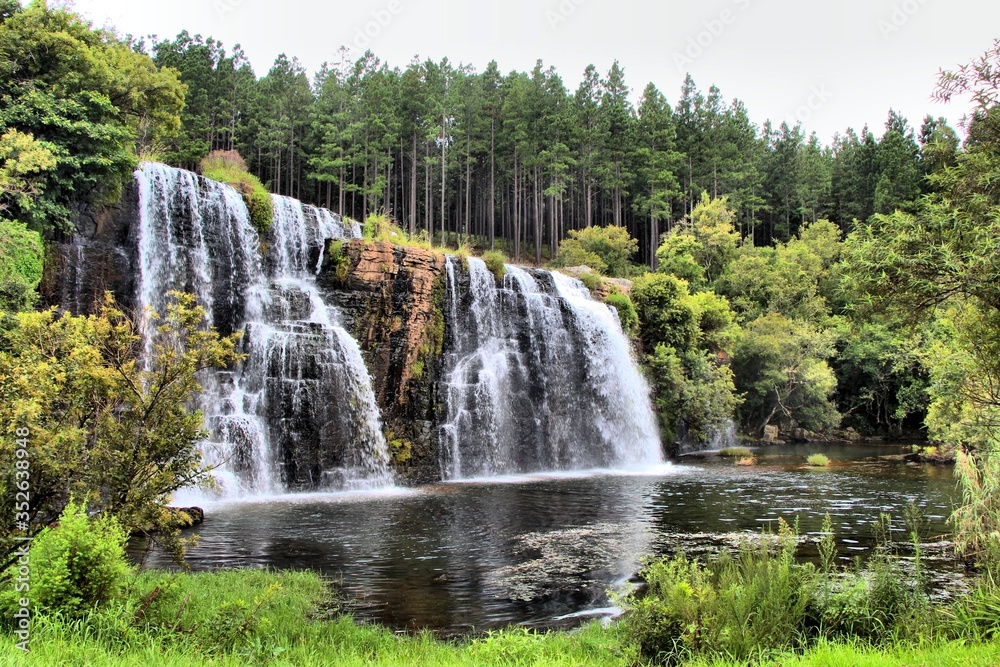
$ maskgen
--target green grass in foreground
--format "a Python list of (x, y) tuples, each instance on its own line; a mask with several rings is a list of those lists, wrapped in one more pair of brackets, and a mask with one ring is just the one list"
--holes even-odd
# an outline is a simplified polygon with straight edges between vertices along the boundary
[[(350, 618), (339, 616), (329, 590), (314, 573), (228, 572), (177, 576), (145, 571), (131, 583), (129, 595), (104, 610), (79, 619), (39, 618), (32, 629), (31, 653), (26, 655), (15, 648), (13, 638), (6, 634), (0, 650), (0, 665), (20, 666), (85, 665), (89, 667), (191, 667), (260, 665), (316, 667), (366, 665), (386, 666), (523, 665), (642, 665), (616, 628), (605, 629), (595, 624), (573, 632), (535, 633), (517, 628), (466, 641), (444, 642), (427, 635), (415, 637), (399, 636), (384, 628), (355, 624)], [(823, 643), (805, 655), (780, 658), (770, 664), (800, 666), (960, 665), (967, 667), (1000, 665), (1000, 644), (936, 644), (923, 647), (879, 650), (850, 645)], [(145, 599), (158, 586), (162, 591), (142, 612)], [(724, 662), (693, 664), (722, 666)]]

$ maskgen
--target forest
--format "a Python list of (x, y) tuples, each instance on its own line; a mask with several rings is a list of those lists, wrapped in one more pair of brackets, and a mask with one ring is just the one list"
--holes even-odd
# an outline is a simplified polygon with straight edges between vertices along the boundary
[(943, 119), (922, 118), (918, 129), (889, 109), (885, 127), (846, 129), (829, 144), (797, 126), (752, 123), (745, 105), (711, 85), (705, 92), (688, 75), (674, 105), (650, 82), (636, 105), (624, 68), (616, 61), (607, 71), (589, 65), (577, 86), (540, 60), (532, 71), (502, 73), (494, 61), (481, 72), (469, 64), (415, 60), (404, 68), (390, 66), (370, 51), (353, 61), (346, 50), (312, 75), (294, 58), (280, 55), (266, 74), (258, 78), (238, 46), (230, 48), (210, 38), (182, 33), (172, 40), (154, 41), (147, 47), (156, 65), (175, 68), (188, 90), (180, 134), (153, 149), (169, 163), (193, 168), (211, 150), (239, 150), (255, 175), (276, 191), (361, 219), (378, 210), (390, 211), (412, 235), (422, 230), (430, 239), (471, 238), (493, 250), (498, 241), (513, 259), (541, 264), (573, 229), (610, 225), (625, 227), (640, 242), (638, 259), (655, 269), (658, 238), (692, 211), (704, 193), (729, 199), (740, 235), (761, 246), (791, 239), (804, 223), (827, 218), (849, 233), (857, 219), (911, 209), (928, 188), (923, 177), (953, 160), (960, 140)]
[[(689, 660), (821, 665), (825, 650), (850, 665), (864, 655), (887, 665), (954, 661), (995, 665), (1000, 618), (1000, 189), (1000, 40), (987, 52), (942, 73), (933, 96), (943, 101), (973, 100), (958, 130), (929, 115), (917, 126), (890, 109), (884, 128), (847, 128), (829, 143), (797, 126), (754, 125), (744, 104), (686, 78), (674, 103), (652, 83), (636, 99), (621, 63), (587, 68), (576, 90), (540, 60), (530, 73), (416, 59), (404, 68), (388, 65), (371, 52), (351, 61), (346, 48), (314, 74), (283, 54), (265, 75), (254, 72), (240, 47), (184, 32), (172, 39), (138, 39), (95, 27), (70, 9), (0, 0), (0, 416), (3, 499), (0, 503), (0, 635), (17, 645), (21, 543), (32, 540), (36, 652), (29, 658), (4, 645), (0, 655), (22, 665), (84, 660), (110, 665), (124, 654), (154, 664), (369, 664), (374, 655), (387, 664), (678, 664)], [(170, 575), (133, 566), (125, 556), (127, 538), (143, 535), (183, 563), (191, 518), (167, 506), (173, 494), (208, 476), (199, 445), (207, 434), (201, 411), (192, 409), (206, 370), (231, 368), (246, 358), (239, 337), (204, 328), (206, 309), (189, 294), (174, 293), (167, 311), (150, 315), (161, 342), (145, 344), (139, 322), (109, 297), (89, 317), (59, 311), (40, 294), (56, 245), (74, 237), (80, 216), (115, 205), (144, 162), (161, 162), (235, 185), (262, 236), (275, 214), (269, 193), (324, 207), (360, 223), (364, 244), (383, 240), (461, 259), (482, 255), (501, 287), (506, 264), (571, 271), (595, 297), (611, 306), (650, 391), (660, 435), (673, 450), (702, 449), (734, 437), (753, 447), (766, 438), (814, 442), (891, 438), (914, 443), (915, 460), (954, 464), (959, 498), (949, 521), (950, 558), (966, 564), (971, 584), (942, 603), (927, 588), (918, 530), (905, 534), (904, 558), (887, 527), (864, 565), (837, 562), (832, 527), (826, 522), (809, 560), (796, 559), (797, 526), (783, 521), (775, 534), (706, 560), (683, 554), (643, 561), (649, 595), (621, 594), (622, 621), (608, 630), (592, 624), (576, 634), (505, 630), (452, 643), (353, 624), (347, 604), (318, 575), (274, 572)], [(340, 240), (323, 249), (346, 272)], [(183, 657), (187, 641), (195, 647), (197, 663)]]

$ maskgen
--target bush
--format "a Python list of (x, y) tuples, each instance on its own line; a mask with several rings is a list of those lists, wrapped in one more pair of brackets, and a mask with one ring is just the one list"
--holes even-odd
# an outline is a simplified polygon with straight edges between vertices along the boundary
[(831, 460), (826, 456), (822, 454), (816, 454), (808, 457), (807, 464), (812, 467), (827, 467), (831, 464)]
[(350, 271), (350, 259), (346, 253), (344, 240), (336, 239), (328, 241), (324, 262), (324, 270), (333, 276), (335, 283), (339, 285), (344, 285), (347, 283)]
[(622, 278), (631, 275), (634, 267), (631, 260), (638, 250), (638, 241), (629, 234), (628, 230), (622, 227), (608, 226), (610, 227), (592, 227), (581, 230), (569, 230), (569, 237), (560, 244), (553, 266), (558, 268), (585, 265), (596, 271), (614, 277)]
[(623, 294), (611, 294), (606, 298), (606, 303), (615, 308), (624, 331), (630, 334), (635, 331), (638, 326), (638, 317), (634, 306), (630, 298)]
[[(899, 559), (892, 550), (890, 532), (891, 518), (884, 514), (873, 525), (875, 544), (874, 552), (864, 567), (856, 562), (852, 570), (840, 573), (834, 569), (835, 547), (831, 518), (827, 514), (822, 529), (823, 537), (819, 547), (825, 576), (818, 587), (810, 606), (812, 623), (823, 637), (859, 639), (876, 644), (882, 644), (915, 636), (926, 626), (928, 601), (921, 576), (919, 550), (914, 565), (915, 573), (905, 572)], [(916, 544), (920, 540), (915, 531), (911, 536)]]
[(42, 278), (43, 268), (43, 245), (40, 235), (36, 232), (28, 230), (24, 225), (16, 221), (0, 220), (0, 311), (15, 312), (30, 309), (34, 304), (37, 295), (35, 291)]
[(601, 276), (590, 271), (583, 271), (578, 278), (586, 286), (589, 291), (594, 292), (599, 288), (602, 282)]
[(508, 260), (505, 254), (499, 251), (488, 251), (483, 254), (482, 258), (490, 271), (495, 277), (499, 284), (503, 279), (506, 274), (506, 264)]
[(956, 552), (960, 555), (973, 559), (988, 571), (1000, 577), (1000, 499), (1000, 451), (984, 451), (974, 454), (958, 452), (956, 472), (964, 501), (954, 512), (950, 520), (955, 530)]
[[(56, 527), (44, 530), (34, 539), (30, 551), (30, 598), (37, 611), (61, 613), (74, 616), (107, 602), (118, 594), (130, 572), (125, 556), (124, 545), (128, 535), (112, 517), (90, 519), (84, 506), (71, 502), (63, 512)], [(15, 590), (8, 589), (0, 600), (5, 612), (12, 609), (17, 603)], [(10, 580), (16, 575), (16, 564), (5, 573), (4, 579)]]
[(758, 545), (742, 544), (736, 556), (724, 554), (703, 564), (682, 554), (650, 563), (641, 572), (649, 587), (644, 596), (630, 595), (625, 600), (624, 632), (639, 648), (644, 657), (663, 664), (676, 664), (690, 657), (723, 657), (737, 661), (745, 661), (765, 651), (779, 651), (802, 647), (808, 606), (818, 579), (814, 566), (795, 564), (794, 557), (797, 541), (793, 530), (782, 521), (777, 544), (765, 534)]
[(415, 236), (411, 236), (395, 223), (391, 216), (383, 211), (368, 216), (362, 226), (362, 234), (365, 239), (375, 242), (388, 243), (399, 246), (414, 247), (431, 250), (431, 244), (424, 230)]
[(257, 177), (248, 172), (246, 163), (237, 151), (214, 151), (200, 161), (200, 171), (204, 177), (226, 183), (237, 189), (243, 197), (247, 206), (251, 222), (260, 234), (268, 233), (273, 220), (273, 202), (270, 194)]

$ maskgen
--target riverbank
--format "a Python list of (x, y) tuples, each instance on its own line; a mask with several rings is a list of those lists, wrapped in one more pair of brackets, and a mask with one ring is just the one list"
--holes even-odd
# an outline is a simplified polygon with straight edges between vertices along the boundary
[[(628, 666), (642, 663), (618, 627), (593, 624), (571, 632), (538, 633), (516, 628), (462, 640), (441, 641), (426, 633), (413, 636), (394, 633), (381, 626), (356, 624), (345, 611), (334, 590), (316, 574), (305, 572), (274, 572), (245, 570), (195, 574), (170, 574), (150, 570), (134, 575), (126, 593), (103, 610), (75, 620), (53, 617), (36, 617), (32, 629), (30, 655), (15, 648), (13, 638), (8, 635), (0, 648), (0, 663), (13, 666), (87, 665), (91, 667), (232, 667), (248, 665), (319, 667), (441, 665), (477, 665)], [(767, 657), (766, 664), (791, 666), (930, 665), (992, 666), (1000, 663), (1000, 642), (986, 642), (953, 642), (873, 648), (857, 644), (821, 643), (800, 656), (781, 654)], [(723, 666), (722, 662), (693, 664)]]

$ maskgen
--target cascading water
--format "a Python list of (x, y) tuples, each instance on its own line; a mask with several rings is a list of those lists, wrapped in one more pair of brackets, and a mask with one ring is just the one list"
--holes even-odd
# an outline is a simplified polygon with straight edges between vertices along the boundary
[[(315, 282), (327, 240), (361, 236), (357, 225), (347, 226), (332, 213), (282, 197), (273, 196), (275, 216), (266, 241), (267, 257), (260, 259), (261, 240), (251, 224), (242, 197), (231, 188), (164, 165), (145, 163), (136, 173), (140, 197), (138, 305), (163, 313), (170, 289), (193, 293), (208, 312), (208, 324), (225, 334), (242, 330), (245, 359), (235, 370), (205, 373), (200, 404), (213, 437), (205, 446), (208, 461), (222, 465), (218, 476), (226, 493), (273, 493), (285, 490), (369, 488), (391, 484), (388, 447), (382, 432), (372, 385), (356, 341), (340, 325), (335, 310), (327, 305)], [(147, 354), (155, 337), (145, 335)], [(144, 331), (150, 332), (148, 315), (144, 317)]]
[(447, 480), (534, 472), (644, 466), (662, 462), (662, 452), (647, 385), (633, 361), (629, 345), (614, 310), (592, 299), (581, 282), (558, 273), (507, 266), (501, 287), (483, 261), (471, 257), (468, 262), (469, 292), (460, 296), (454, 257), (447, 259), (449, 310), (452, 349), (447, 362), (450, 372), (445, 387), (448, 415), (442, 430), (442, 473)]

